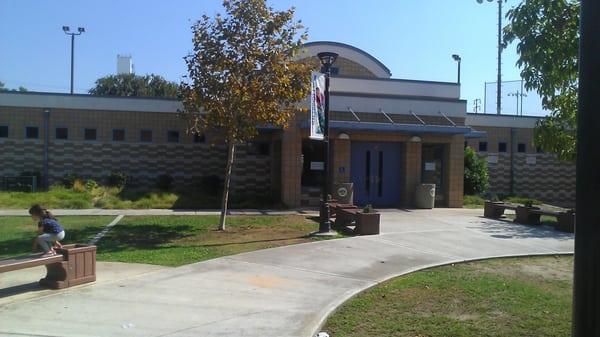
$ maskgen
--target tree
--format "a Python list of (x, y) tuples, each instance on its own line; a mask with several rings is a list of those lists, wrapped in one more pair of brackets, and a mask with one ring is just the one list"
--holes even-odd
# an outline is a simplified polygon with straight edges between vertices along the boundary
[(508, 43), (518, 40), (517, 49), (519, 56), (517, 65), (522, 68), (521, 75), (528, 90), (536, 90), (542, 98), (542, 106), (551, 112), (548, 117), (538, 122), (535, 131), (535, 142), (546, 151), (556, 153), (559, 159), (574, 161), (576, 157), (576, 121), (578, 78), (579, 13), (580, 9), (579, 0), (526, 0), (506, 14), (510, 22), (504, 29), (504, 39)]
[(265, 0), (224, 0), (223, 4), (226, 15), (217, 14), (213, 19), (205, 15), (192, 26), (193, 38), (193, 52), (184, 58), (187, 65), (189, 74), (181, 85), (184, 109), (181, 114), (189, 120), (189, 131), (198, 133), (208, 129), (219, 131), (228, 149), (219, 230), (224, 230), (228, 201), (231, 172), (234, 161), (236, 144), (245, 143), (257, 135), (259, 126), (286, 126), (295, 113), (294, 104), (307, 97), (310, 90), (310, 72), (312, 66), (304, 62), (294, 61), (294, 57), (307, 37), (300, 22), (293, 19), (294, 9), (275, 11), (266, 5)]
[(474, 150), (470, 147), (466, 147), (464, 151), (464, 193), (468, 195), (479, 194), (483, 193), (488, 187), (488, 170), (486, 161), (478, 156)]
[(177, 98), (178, 94), (178, 83), (167, 81), (161, 76), (153, 74), (143, 76), (132, 74), (108, 75), (99, 79), (95, 83), (95, 87), (89, 90), (89, 93), (93, 95), (118, 96), (153, 97)]
[(16, 92), (14, 91), (22, 92), (26, 92), (28, 91), (25, 87), (21, 86), (18, 87), (18, 89), (9, 89), (5, 87), (5, 83), (1, 81), (0, 82), (0, 92), (5, 92), (9, 91)]

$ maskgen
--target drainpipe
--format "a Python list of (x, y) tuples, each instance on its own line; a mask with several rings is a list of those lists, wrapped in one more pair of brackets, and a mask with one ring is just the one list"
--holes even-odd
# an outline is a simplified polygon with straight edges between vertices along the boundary
[(48, 175), (49, 171), (49, 167), (48, 163), (49, 159), (48, 153), (49, 147), (49, 127), (50, 109), (44, 109), (43, 114), (44, 141), (43, 160), (43, 185), (46, 190), (49, 186), (49, 180)]
[(514, 150), (515, 138), (515, 130), (511, 127), (510, 132), (511, 139), (510, 142), (510, 172), (510, 194), (514, 196), (514, 179), (515, 171), (514, 154), (515, 148)]

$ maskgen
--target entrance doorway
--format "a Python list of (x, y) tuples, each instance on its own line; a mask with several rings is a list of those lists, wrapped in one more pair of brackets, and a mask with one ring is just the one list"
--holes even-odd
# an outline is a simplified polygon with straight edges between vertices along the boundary
[(354, 200), (357, 205), (363, 206), (367, 204), (382, 207), (394, 207), (398, 205), (400, 201), (400, 143), (352, 142), (351, 149), (351, 177), (354, 184)]

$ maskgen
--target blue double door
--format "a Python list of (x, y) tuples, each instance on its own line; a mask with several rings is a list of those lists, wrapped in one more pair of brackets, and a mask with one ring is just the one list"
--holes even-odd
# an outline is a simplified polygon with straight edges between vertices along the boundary
[(369, 204), (380, 207), (395, 207), (400, 203), (401, 173), (401, 149), (399, 143), (383, 142), (352, 142), (351, 147), (351, 177), (354, 184), (354, 200), (355, 204), (362, 206)]

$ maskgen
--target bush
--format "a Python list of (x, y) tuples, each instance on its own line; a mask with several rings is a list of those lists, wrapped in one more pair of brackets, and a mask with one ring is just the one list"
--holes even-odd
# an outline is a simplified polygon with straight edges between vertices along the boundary
[(463, 205), (469, 207), (478, 207), (483, 206), (485, 201), (481, 196), (477, 195), (464, 195)]
[(464, 155), (464, 193), (470, 195), (483, 193), (488, 187), (488, 170), (486, 160), (479, 157), (471, 147), (466, 147)]
[(78, 192), (84, 192), (86, 191), (86, 187), (84, 181), (81, 179), (76, 179), (73, 183), (72, 187), (73, 191)]
[(128, 184), (127, 183), (129, 179), (128, 175), (124, 172), (120, 171), (115, 171), (111, 172), (107, 179), (107, 185), (108, 185), (112, 187), (117, 187), (121, 188)]
[(162, 174), (158, 176), (157, 181), (157, 188), (161, 190), (162, 191), (169, 191), (174, 180), (172, 176), (168, 174)]
[(85, 188), (87, 191), (91, 191), (97, 188), (98, 186), (97, 182), (96, 181), (92, 179), (88, 179), (85, 183)]
[(529, 205), (540, 205), (544, 203), (542, 201), (531, 198), (519, 196), (509, 196), (503, 199), (503, 200), (507, 202), (520, 204)]
[(61, 184), (65, 187), (68, 188), (72, 188), (76, 180), (81, 179), (81, 177), (75, 173), (71, 172), (64, 175), (63, 176), (61, 180)]

